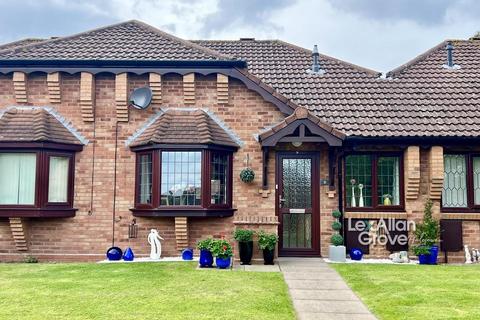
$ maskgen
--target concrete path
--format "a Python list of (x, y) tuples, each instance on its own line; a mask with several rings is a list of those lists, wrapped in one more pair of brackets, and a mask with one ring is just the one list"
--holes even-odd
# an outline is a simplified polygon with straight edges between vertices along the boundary
[(342, 279), (339, 274), (320, 258), (279, 258), (279, 265), (289, 289), (290, 294), (299, 320), (309, 319), (318, 319), (327, 320), (331, 319), (342, 320), (374, 320), (376, 319), (357, 296), (353, 292)]

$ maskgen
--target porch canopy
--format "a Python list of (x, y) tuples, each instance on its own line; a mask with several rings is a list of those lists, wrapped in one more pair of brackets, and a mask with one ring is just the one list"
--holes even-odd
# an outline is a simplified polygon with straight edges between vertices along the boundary
[[(337, 130), (327, 123), (323, 121), (312, 113), (307, 109), (303, 107), (297, 107), (293, 113), (282, 121), (265, 131), (259, 134), (259, 141), (262, 147), (263, 153), (263, 189), (268, 189), (267, 174), (269, 149), (276, 146), (279, 143), (285, 142), (292, 143), (317, 142), (322, 142), (326, 143), (331, 147), (341, 147), (346, 135)], [(334, 168), (334, 164), (330, 163), (330, 169)], [(329, 157), (333, 161), (333, 152)]]

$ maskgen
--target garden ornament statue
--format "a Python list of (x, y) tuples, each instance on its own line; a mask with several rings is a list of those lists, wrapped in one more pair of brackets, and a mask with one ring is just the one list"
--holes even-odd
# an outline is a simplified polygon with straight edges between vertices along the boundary
[(147, 239), (149, 244), (151, 245), (151, 249), (150, 258), (154, 260), (156, 260), (160, 259), (161, 255), (161, 244), (160, 240), (164, 240), (159, 234), (157, 230), (155, 229), (151, 229)]
[(466, 245), (464, 246), (465, 254), (465, 263), (467, 264), (471, 264), (472, 262), (472, 258), (470, 252), (468, 248), (468, 245)]

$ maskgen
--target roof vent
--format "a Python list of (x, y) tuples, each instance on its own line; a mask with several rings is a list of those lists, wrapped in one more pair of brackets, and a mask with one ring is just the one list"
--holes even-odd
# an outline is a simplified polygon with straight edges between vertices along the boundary
[(312, 53), (312, 65), (311, 69), (307, 70), (308, 73), (315, 74), (320, 74), (320, 75), (325, 73), (325, 71), (321, 69), (319, 58), (319, 54), (317, 45), (314, 45), (314, 47)]
[(255, 41), (255, 38), (251, 38), (248, 37), (244, 38), (240, 38), (240, 41)]
[(447, 63), (442, 67), (449, 69), (458, 69), (461, 67), (459, 66), (454, 64), (453, 57), (453, 53), (454, 47), (451, 42), (448, 42), (445, 48), (447, 53)]

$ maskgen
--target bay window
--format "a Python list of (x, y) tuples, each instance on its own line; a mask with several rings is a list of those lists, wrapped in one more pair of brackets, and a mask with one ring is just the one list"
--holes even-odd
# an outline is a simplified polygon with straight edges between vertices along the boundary
[(135, 208), (131, 209), (136, 216), (225, 216), (233, 214), (231, 194), (232, 190), (232, 152), (227, 150), (205, 149), (192, 150), (172, 149), (157, 149), (137, 152)]
[(444, 154), (444, 180), (442, 194), (442, 209), (453, 210), (475, 210), (480, 209), (480, 155), (464, 153), (456, 154)]
[(366, 210), (373, 209), (388, 210), (403, 209), (403, 187), (402, 156), (395, 154), (352, 154), (345, 157), (345, 179), (344, 183), (345, 189), (345, 203), (347, 208), (353, 210)]
[(11, 216), (34, 217), (50, 216), (57, 217), (74, 215), (73, 202), (73, 152), (60, 152), (38, 149), (6, 149), (0, 151), (0, 216), (7, 214)]

